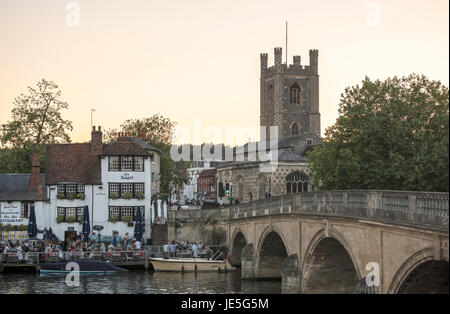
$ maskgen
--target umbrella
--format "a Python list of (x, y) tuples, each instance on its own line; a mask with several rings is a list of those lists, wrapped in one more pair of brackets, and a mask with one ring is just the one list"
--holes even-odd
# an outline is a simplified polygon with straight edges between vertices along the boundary
[(134, 237), (135, 239), (140, 241), (142, 238), (143, 231), (142, 228), (142, 223), (141, 208), (139, 207), (137, 207), (135, 222)]
[(84, 236), (83, 238), (83, 242), (88, 242), (89, 240), (90, 229), (89, 214), (88, 206), (86, 205), (84, 208), (82, 232)]
[(33, 203), (30, 207), (29, 221), (28, 226), (27, 232), (29, 237), (32, 238), (36, 237), (37, 233), (36, 217), (35, 212), (35, 207)]

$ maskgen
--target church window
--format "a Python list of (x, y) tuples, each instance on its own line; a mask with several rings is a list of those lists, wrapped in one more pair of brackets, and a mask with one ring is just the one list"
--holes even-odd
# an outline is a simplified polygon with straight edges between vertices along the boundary
[(286, 194), (301, 192), (308, 192), (309, 178), (303, 171), (295, 171), (290, 173), (290, 174), (286, 176)]
[(290, 98), (290, 104), (300, 104), (301, 102), (301, 89), (298, 83), (293, 83), (295, 84), (291, 85), (289, 92)]
[(291, 128), (291, 135), (299, 135), (300, 133), (300, 128), (298, 123), (294, 123)]

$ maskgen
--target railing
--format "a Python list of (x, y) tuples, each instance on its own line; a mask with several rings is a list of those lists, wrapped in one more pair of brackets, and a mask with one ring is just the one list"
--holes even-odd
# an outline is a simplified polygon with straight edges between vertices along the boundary
[(11, 252), (4, 254), (0, 254), (0, 258), (4, 265), (35, 265), (41, 263), (59, 262), (77, 260), (83, 259), (105, 261), (109, 261), (112, 263), (121, 263), (142, 262), (146, 262), (147, 252), (144, 250), (137, 250), (135, 251), (94, 251), (72, 252), (68, 251), (54, 252), (45, 253), (47, 252)]
[(389, 223), (408, 225), (444, 231), (448, 233), (449, 229), (448, 221), (449, 217), (449, 193), (388, 191), (364, 190), (360, 191), (326, 191), (306, 192), (274, 197), (262, 200), (231, 206), (229, 219), (233, 220), (270, 215), (293, 214), (344, 217), (373, 220)]
[(224, 259), (227, 257), (229, 250), (229, 246), (220, 245), (209, 245), (207, 249), (198, 250), (196, 256), (191, 248), (185, 249), (176, 249), (175, 252), (171, 252), (169, 248), (167, 252), (164, 252), (164, 246), (147, 246), (146, 249), (147, 256), (153, 258), (206, 258), (212, 260)]

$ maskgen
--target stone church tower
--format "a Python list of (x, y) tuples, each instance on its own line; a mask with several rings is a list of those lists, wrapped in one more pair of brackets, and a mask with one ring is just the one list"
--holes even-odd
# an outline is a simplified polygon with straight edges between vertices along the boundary
[(278, 126), (278, 137), (281, 138), (296, 135), (300, 135), (308, 133), (320, 137), (319, 89), (318, 60), (318, 50), (309, 50), (309, 66), (305, 65), (301, 65), (301, 57), (297, 55), (293, 57), (293, 64), (288, 65), (282, 62), (282, 48), (274, 48), (274, 65), (268, 68), (268, 53), (263, 53), (260, 55), (261, 61), (260, 96), (260, 126), (266, 126), (266, 138), (269, 139), (269, 126)]

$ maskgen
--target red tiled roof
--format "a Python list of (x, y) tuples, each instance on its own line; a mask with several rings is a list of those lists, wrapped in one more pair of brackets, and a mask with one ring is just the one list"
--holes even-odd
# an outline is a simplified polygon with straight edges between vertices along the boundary
[(109, 156), (116, 156), (120, 155), (125, 156), (150, 156), (151, 154), (147, 151), (140, 145), (136, 142), (131, 140), (131, 138), (127, 137), (120, 137), (119, 139), (111, 143), (104, 146), (103, 153), (102, 155)]
[(90, 152), (91, 143), (76, 143), (72, 144), (52, 144), (46, 145), (46, 173), (45, 184), (48, 185), (56, 184), (60, 182), (77, 182), (89, 184), (101, 184), (101, 161), (99, 155), (92, 155)]

